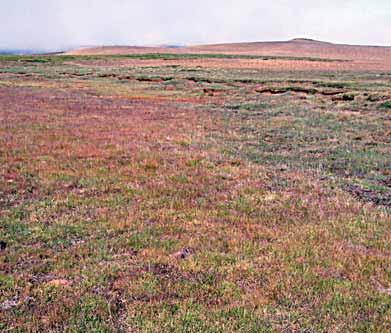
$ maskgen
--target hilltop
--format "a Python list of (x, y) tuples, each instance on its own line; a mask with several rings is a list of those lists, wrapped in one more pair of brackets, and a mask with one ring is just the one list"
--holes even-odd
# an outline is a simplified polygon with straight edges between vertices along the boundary
[(77, 49), (69, 51), (65, 54), (78, 55), (117, 55), (147, 53), (196, 53), (243, 54), (253, 55), (294, 56), (316, 57), (327, 58), (335, 58), (347, 60), (391, 60), (391, 47), (338, 44), (303, 38), (296, 38), (288, 41), (258, 42), (213, 44), (178, 47), (173, 48), (164, 46), (154, 47), (126, 46), (101, 46)]

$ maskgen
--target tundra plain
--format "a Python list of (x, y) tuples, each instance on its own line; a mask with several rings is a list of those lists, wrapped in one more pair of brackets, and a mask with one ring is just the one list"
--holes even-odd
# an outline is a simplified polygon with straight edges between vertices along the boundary
[(296, 40), (282, 43), (202, 46), (186, 48), (99, 48), (74, 51), (68, 54), (41, 56), (0, 56), (0, 332), (286, 332), (387, 332), (391, 330), (391, 55), (389, 48), (343, 46), (306, 40)]

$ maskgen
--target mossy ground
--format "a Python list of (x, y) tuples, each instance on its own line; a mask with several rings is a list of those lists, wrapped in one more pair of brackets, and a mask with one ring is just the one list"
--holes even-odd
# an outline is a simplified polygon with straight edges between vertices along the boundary
[(0, 166), (0, 331), (11, 332), (385, 332), (391, 329), (391, 216), (391, 152), (390, 73), (350, 72), (255, 71), (242, 69), (202, 68), (163, 63), (160, 67), (117, 67), (118, 57), (81, 58), (16, 58), (0, 58)]

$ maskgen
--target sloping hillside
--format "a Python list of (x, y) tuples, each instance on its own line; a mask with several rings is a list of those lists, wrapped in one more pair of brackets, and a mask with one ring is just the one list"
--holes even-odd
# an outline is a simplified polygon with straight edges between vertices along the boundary
[(391, 62), (391, 47), (349, 45), (341, 44), (336, 44), (307, 39), (298, 38), (289, 41), (275, 42), (262, 42), (242, 43), (220, 44), (202, 45), (182, 47), (147, 47), (125, 46), (107, 46), (75, 49), (66, 54), (79, 55), (103, 55), (126, 54), (151, 53), (208, 53), (231, 54), (266, 55), (297, 56), (332, 58), (351, 60), (355, 59), (376, 60), (387, 60)]

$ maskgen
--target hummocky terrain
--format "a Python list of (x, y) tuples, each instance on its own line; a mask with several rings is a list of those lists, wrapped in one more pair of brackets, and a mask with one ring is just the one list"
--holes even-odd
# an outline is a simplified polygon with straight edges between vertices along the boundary
[(105, 47), (76, 50), (62, 55), (32, 56), (0, 56), (0, 332), (7, 332), (286, 332), (389, 332), (391, 321), (391, 49), (383, 47), (347, 46), (301, 39), (286, 42), (231, 44), (170, 48)]

